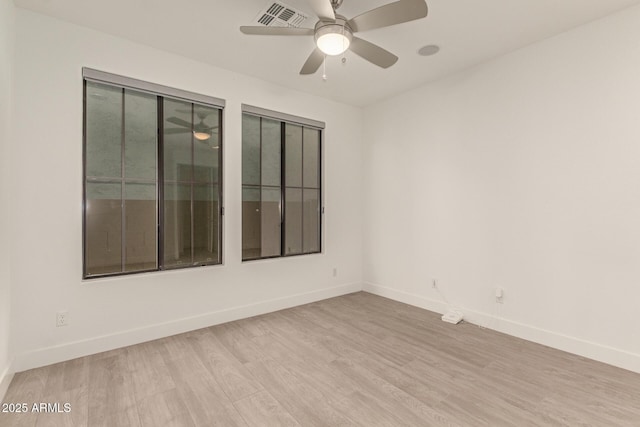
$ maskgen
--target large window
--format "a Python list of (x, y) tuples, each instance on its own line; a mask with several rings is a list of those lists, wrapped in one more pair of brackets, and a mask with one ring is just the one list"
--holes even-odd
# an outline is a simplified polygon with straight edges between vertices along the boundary
[(247, 260), (316, 253), (321, 252), (321, 163), (322, 123), (244, 105), (242, 127), (242, 259)]
[(84, 68), (84, 278), (222, 263), (221, 243), (222, 157), (221, 129), (223, 101), (186, 92)]

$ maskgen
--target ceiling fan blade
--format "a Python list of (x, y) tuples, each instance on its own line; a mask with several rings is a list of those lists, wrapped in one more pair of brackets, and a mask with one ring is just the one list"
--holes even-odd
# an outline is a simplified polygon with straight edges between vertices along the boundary
[(277, 27), (255, 26), (241, 26), (240, 29), (241, 32), (248, 35), (265, 35), (288, 36), (299, 36), (314, 35), (314, 30), (306, 28), (286, 27)]
[(388, 4), (369, 11), (355, 17), (348, 21), (348, 25), (352, 28), (354, 32), (363, 31), (385, 27), (402, 23), (426, 17), (428, 13), (428, 8), (425, 0), (400, 0), (393, 3)]
[(316, 15), (321, 19), (330, 20), (335, 21), (335, 13), (330, 0), (308, 0), (308, 2), (311, 7)]
[(314, 74), (318, 69), (324, 60), (325, 56), (317, 47), (311, 54), (303, 66), (300, 72), (301, 75), (305, 75)]
[(398, 57), (384, 49), (374, 44), (354, 36), (349, 47), (351, 51), (368, 61), (383, 68), (387, 68), (397, 63)]
[(170, 117), (166, 119), (166, 121), (186, 128), (191, 129), (192, 126), (191, 123), (179, 118), (175, 117)]

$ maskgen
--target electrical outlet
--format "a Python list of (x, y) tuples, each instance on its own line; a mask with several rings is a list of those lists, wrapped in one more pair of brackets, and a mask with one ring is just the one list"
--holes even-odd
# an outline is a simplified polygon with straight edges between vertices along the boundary
[(337, 277), (338, 273), (338, 271), (336, 267), (334, 267), (332, 271), (332, 273), (333, 277)]
[(68, 325), (68, 312), (64, 311), (62, 311), (56, 313), (56, 325), (57, 327), (66, 326)]
[(504, 300), (504, 290), (501, 288), (496, 288), (495, 291), (495, 297), (496, 303), (503, 304)]

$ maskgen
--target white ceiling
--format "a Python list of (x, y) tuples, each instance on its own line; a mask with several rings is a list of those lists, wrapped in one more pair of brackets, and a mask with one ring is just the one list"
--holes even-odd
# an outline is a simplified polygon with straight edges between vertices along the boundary
[[(327, 82), (322, 81), (322, 69), (312, 76), (300, 76), (298, 72), (314, 46), (313, 37), (247, 36), (238, 31), (239, 25), (251, 25), (256, 16), (270, 0), (15, 0), (16, 6), (35, 11), (214, 65), (281, 85), (356, 106), (363, 106), (394, 95), (537, 41), (547, 38), (640, 2), (640, 0), (427, 0), (429, 11), (427, 18), (391, 27), (359, 33), (358, 36), (381, 46), (399, 56), (399, 61), (386, 71), (349, 52), (344, 67), (337, 56), (327, 60)], [(345, 0), (339, 12), (349, 18), (393, 0)], [(312, 16), (303, 26), (312, 28), (316, 19), (305, 0), (286, 0), (285, 3)], [(438, 44), (441, 52), (431, 57), (421, 57), (415, 52), (425, 44)]]

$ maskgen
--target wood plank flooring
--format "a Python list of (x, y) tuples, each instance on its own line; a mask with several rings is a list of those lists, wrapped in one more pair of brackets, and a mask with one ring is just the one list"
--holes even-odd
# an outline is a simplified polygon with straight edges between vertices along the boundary
[(362, 292), (212, 327), (16, 374), (5, 398), (4, 403), (71, 403), (71, 413), (0, 414), (0, 426), (349, 426), (640, 426), (640, 375), (467, 324), (455, 326), (441, 322), (437, 314)]

